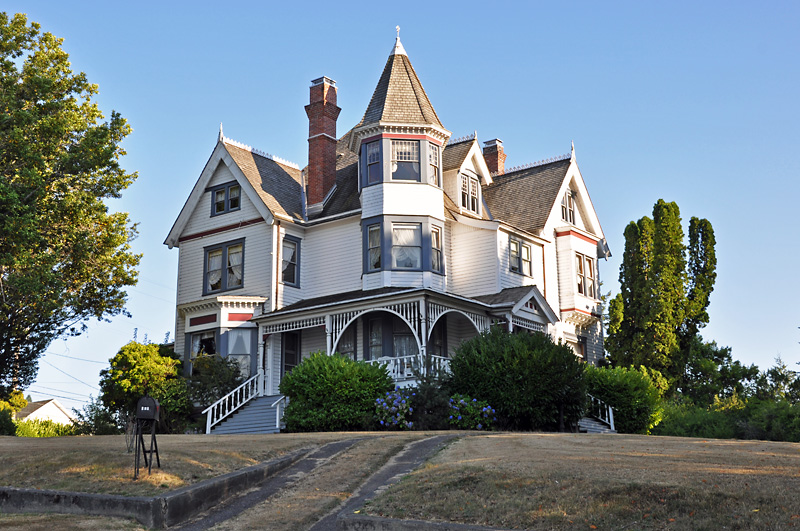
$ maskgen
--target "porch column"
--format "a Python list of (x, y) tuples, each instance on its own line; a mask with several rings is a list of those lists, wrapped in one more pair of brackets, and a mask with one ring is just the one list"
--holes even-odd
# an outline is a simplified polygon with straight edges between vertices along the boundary
[(261, 341), (257, 341), (257, 375), (259, 376), (258, 387), (258, 395), (263, 396), (265, 392), (264, 363), (263, 363), (266, 352), (266, 342), (263, 338), (263, 335), (258, 336), (262, 328), (258, 326), (256, 330), (257, 338), (260, 337)]
[(514, 332), (513, 331), (512, 313), (508, 312), (506, 315), (507, 323), (507, 331), (510, 333)]
[(328, 356), (332, 355), (332, 347), (333, 349), (332, 338), (333, 333), (332, 328), (332, 318), (331, 314), (327, 314), (325, 317), (326, 346), (326, 353)]
[(270, 334), (266, 342), (265, 347), (267, 359), (267, 368), (265, 376), (266, 382), (266, 395), (273, 395), (273, 380), (274, 362), (273, 357), (274, 334)]
[(427, 352), (428, 324), (427, 317), (427, 299), (423, 297), (420, 301), (420, 318), (419, 329), (421, 337), (420, 340), (421, 347), (420, 348), (421, 363), (420, 365), (423, 369), (425, 375), (427, 375), (428, 367), (426, 366), (427, 360), (426, 352)]

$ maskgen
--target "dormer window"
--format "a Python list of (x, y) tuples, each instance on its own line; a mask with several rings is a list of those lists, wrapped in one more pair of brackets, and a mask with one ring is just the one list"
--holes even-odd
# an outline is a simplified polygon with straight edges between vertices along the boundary
[(211, 189), (212, 199), (212, 216), (223, 214), (232, 211), (240, 210), (241, 204), (240, 198), (241, 192), (240, 187), (238, 183), (234, 182), (218, 186)]
[(476, 214), (479, 214), (479, 191), (479, 183), (477, 178), (466, 175), (462, 175), (461, 190), (461, 207)]
[(440, 186), (439, 156), (439, 146), (429, 142), (428, 147), (429, 170), (428, 177), (428, 183), (436, 186)]
[(562, 220), (567, 222), (571, 224), (575, 224), (574, 197), (574, 192), (571, 190), (567, 190), (564, 195), (561, 202)]
[(392, 140), (391, 143), (392, 180), (420, 181), (420, 152), (419, 141), (397, 140)]

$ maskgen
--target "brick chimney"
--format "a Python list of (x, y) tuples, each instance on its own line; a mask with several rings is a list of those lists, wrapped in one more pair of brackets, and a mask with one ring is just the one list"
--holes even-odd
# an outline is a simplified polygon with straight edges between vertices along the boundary
[(336, 121), (341, 110), (337, 105), (337, 91), (335, 81), (323, 76), (311, 82), (310, 93), (310, 103), (305, 108), (309, 121), (309, 154), (306, 180), (307, 184), (307, 197), (308, 213), (313, 214), (322, 209), (322, 202), (335, 184), (336, 172)]
[(505, 170), (504, 164), (507, 155), (504, 153), (502, 140), (498, 139), (495, 139), (484, 142), (483, 155), (490, 172), (498, 174), (504, 174)]

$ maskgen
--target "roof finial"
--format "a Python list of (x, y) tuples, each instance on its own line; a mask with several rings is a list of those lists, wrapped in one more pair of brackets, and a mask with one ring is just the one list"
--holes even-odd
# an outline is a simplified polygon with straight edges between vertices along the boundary
[(399, 24), (396, 28), (397, 36), (395, 45), (391, 54), (390, 55), (407, 55), (402, 44), (400, 40), (399, 34), (400, 30)]
[(218, 140), (221, 142), (224, 140), (223, 129), (222, 121), (220, 124)]
[(575, 152), (574, 141), (575, 140), (571, 141), (571, 151), (570, 158), (573, 162), (575, 159)]

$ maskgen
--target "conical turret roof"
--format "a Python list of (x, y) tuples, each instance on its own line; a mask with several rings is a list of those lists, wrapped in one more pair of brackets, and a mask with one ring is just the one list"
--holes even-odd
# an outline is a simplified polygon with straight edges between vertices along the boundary
[(398, 36), (367, 109), (359, 125), (365, 125), (381, 122), (387, 122), (414, 125), (433, 125), (443, 128), (441, 123), (416, 74)]

